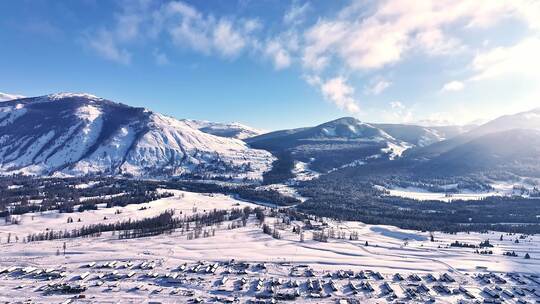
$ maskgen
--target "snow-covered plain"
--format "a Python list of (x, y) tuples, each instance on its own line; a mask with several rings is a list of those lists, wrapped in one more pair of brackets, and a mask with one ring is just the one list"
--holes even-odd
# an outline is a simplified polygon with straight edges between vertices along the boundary
[[(379, 297), (380, 285), (386, 281), (396, 290), (396, 295), (403, 295), (408, 282), (398, 282), (393, 279), (394, 273), (400, 273), (405, 277), (414, 273), (423, 277), (429, 273), (437, 277), (446, 272), (458, 281), (449, 287), (464, 286), (476, 296), (481, 296), (483, 287), (492, 285), (480, 283), (474, 276), (486, 269), (502, 276), (509, 271), (530, 274), (540, 274), (540, 236), (528, 236), (516, 244), (517, 235), (503, 235), (503, 241), (499, 240), (502, 233), (434, 234), (435, 241), (431, 243), (429, 233), (404, 230), (389, 226), (376, 226), (355, 222), (336, 222), (328, 220), (328, 224), (337, 232), (358, 232), (358, 240), (331, 239), (326, 243), (312, 241), (311, 232), (306, 230), (303, 243), (290, 227), (276, 226), (281, 234), (281, 240), (262, 233), (256, 219), (251, 218), (246, 227), (228, 229), (226, 224), (218, 227), (215, 236), (190, 240), (181, 232), (150, 237), (122, 240), (109, 232), (96, 237), (25, 243), (21, 240), (29, 233), (42, 231), (48, 228), (56, 230), (71, 229), (92, 223), (149, 217), (173, 208), (177, 216), (196, 213), (203, 213), (213, 209), (230, 209), (256, 205), (219, 194), (202, 194), (171, 190), (175, 196), (137, 205), (67, 214), (52, 212), (22, 215), (19, 225), (0, 224), (0, 270), (14, 266), (58, 269), (66, 272), (66, 276), (52, 282), (81, 282), (75, 278), (88, 270), (89, 276), (82, 281), (89, 286), (84, 299), (77, 301), (112, 303), (159, 301), (166, 303), (188, 302), (189, 298), (200, 297), (206, 304), (212, 297), (243, 298), (242, 303), (249, 299), (256, 299), (252, 283), (259, 279), (281, 278), (288, 281), (294, 266), (305, 265), (313, 270), (316, 278), (324, 279), (324, 273), (342, 270), (381, 272), (383, 280), (367, 279), (375, 288), (376, 292), (355, 294), (347, 287), (349, 279), (334, 279), (339, 288), (329, 299), (312, 298), (303, 286), (308, 277), (295, 277), (302, 283), (299, 288), (302, 294), (298, 302), (333, 303), (339, 298), (355, 298), (365, 303), (383, 303), (386, 297)], [(10, 302), (31, 299), (37, 302), (60, 303), (74, 295), (56, 294), (47, 295), (37, 289), (49, 283), (35, 276), (15, 271), (9, 274), (0, 274), (0, 302)], [(170, 282), (162, 276), (173, 271), (185, 262), (190, 268), (200, 261), (206, 264), (220, 262), (220, 270), (213, 274), (178, 272), (185, 281)], [(113, 261), (136, 264), (155, 261), (156, 267), (150, 271), (159, 274), (157, 278), (148, 277), (148, 271), (129, 266), (117, 268), (80, 268), (86, 264), (95, 262), (99, 265)], [(492, 255), (474, 254), (474, 249), (447, 247), (454, 240), (475, 244), (488, 239), (494, 246)], [(232, 259), (252, 264), (245, 274), (222, 273), (230, 268), (224, 264)], [(435, 298), (442, 303), (455, 303), (464, 296), (442, 295), (432, 290), (422, 299)], [(101, 274), (113, 274), (124, 275), (133, 270), (134, 276), (117, 280), (98, 278)], [(236, 282), (243, 277), (247, 278), (249, 287), (243, 290), (235, 290)], [(508, 257), (501, 255), (507, 251), (515, 251), (520, 257)], [(218, 286), (223, 276), (228, 276), (232, 282)], [(266, 270), (255, 270), (256, 263), (266, 263)], [(66, 256), (56, 254), (61, 250), (65, 241), (67, 250)], [(271, 225), (276, 219), (269, 217), (265, 221)], [(532, 257), (529, 261), (522, 258), (528, 252)], [(67, 224), (68, 217), (72, 217), (75, 222)], [(279, 290), (291, 290), (282, 285)], [(361, 280), (351, 279), (356, 285)], [(98, 282), (105, 282), (100, 286), (94, 286)], [(430, 288), (435, 284), (425, 282)], [(9, 234), (11, 243), (6, 243)], [(536, 297), (528, 294), (527, 299)]]
[(528, 195), (523, 193), (521, 189), (531, 190), (535, 187), (518, 181), (517, 183), (506, 181), (501, 181), (491, 184), (494, 190), (481, 192), (469, 190), (463, 190), (457, 193), (434, 192), (418, 187), (397, 187), (387, 188), (380, 186), (374, 186), (378, 189), (387, 191), (389, 196), (395, 196), (413, 199), (421, 201), (433, 200), (438, 201), (449, 202), (457, 200), (477, 200), (493, 196), (517, 196), (528, 197)]
[(476, 200), (491, 196), (498, 195), (497, 192), (473, 192), (455, 193), (449, 194), (441, 192), (431, 192), (424, 189), (413, 187), (402, 188), (400, 187), (395, 187), (397, 188), (387, 189), (390, 196), (397, 196), (401, 197), (414, 199), (422, 201), (431, 200), (450, 202), (454, 200)]

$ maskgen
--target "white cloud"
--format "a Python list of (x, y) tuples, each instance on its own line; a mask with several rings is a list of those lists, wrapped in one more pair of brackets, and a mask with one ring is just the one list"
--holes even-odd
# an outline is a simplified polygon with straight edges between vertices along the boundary
[(402, 102), (398, 101), (393, 101), (389, 103), (391, 109), (386, 109), (382, 111), (382, 115), (385, 120), (394, 123), (398, 122), (403, 123), (410, 123), (413, 119), (413, 111), (409, 108), (405, 106)]
[(433, 113), (422, 119), (412, 122), (411, 121), (412, 124), (427, 127), (446, 126), (455, 125), (459, 125), (463, 123), (459, 122), (456, 122), (453, 118), (455, 114), (456, 113), (446, 113), (436, 112), (438, 113)]
[(102, 27), (96, 30), (86, 31), (81, 40), (85, 46), (94, 51), (100, 56), (108, 60), (127, 65), (131, 63), (132, 55), (126, 46), (138, 39), (141, 35), (141, 30), (145, 21), (148, 17), (149, 1), (141, 0), (139, 1), (125, 2), (122, 7), (122, 11), (115, 15), (114, 25), (110, 28)]
[[(540, 1), (524, 0), (507, 1), (501, 0), (432, 0), (412, 1), (386, 0), (368, 3), (358, 0), (343, 8), (341, 12), (331, 17), (319, 18), (317, 22), (304, 31), (300, 54), (304, 68), (310, 73), (323, 75), (333, 69), (346, 72), (359, 71), (365, 74), (384, 68), (405, 60), (410, 53), (421, 52), (430, 56), (457, 56), (472, 48), (459, 38), (459, 30), (469, 31), (488, 28), (506, 19), (518, 20), (533, 30), (540, 30)], [(486, 78), (510, 72), (538, 75), (537, 61), (524, 68), (524, 62), (535, 60), (534, 52), (539, 53), (536, 43), (529, 41), (528, 48), (521, 47), (478, 54), (473, 66), (477, 73), (474, 79)], [(382, 82), (366, 85), (363, 93), (375, 95), (380, 94), (389, 84)], [(458, 91), (464, 88), (464, 82), (455, 81), (444, 86), (442, 91)], [(513, 54), (522, 55), (516, 58)]]
[(346, 32), (345, 24), (338, 22), (329, 22), (325, 21), (323, 22), (319, 22), (307, 30), (304, 35), (305, 43), (303, 50), (302, 60), (305, 67), (314, 70), (321, 70), (326, 67), (329, 62), (331, 55), (328, 49), (342, 41)]
[(377, 69), (401, 61), (408, 50), (417, 49), (432, 55), (448, 54), (463, 51), (460, 40), (444, 30), (451, 26), (455, 28), (486, 27), (506, 18), (520, 19), (532, 28), (539, 28), (540, 5), (530, 0), (505, 1), (501, 0), (425, 0), (412, 2), (406, 1), (379, 1), (372, 14), (366, 16), (366, 9), (354, 2), (334, 18), (322, 19), (305, 32), (306, 43), (303, 53), (303, 61), (306, 67), (317, 69), (324, 68), (332, 58), (339, 58), (349, 69), (360, 70)]
[(134, 14), (123, 14), (118, 16), (117, 17), (117, 23), (115, 31), (115, 35), (117, 36), (120, 41), (130, 41), (134, 39), (138, 36), (140, 31), (139, 27), (143, 20), (141, 16)]
[(83, 41), (86, 46), (93, 50), (99, 55), (104, 58), (111, 61), (126, 65), (130, 64), (131, 60), (131, 53), (125, 49), (119, 46), (116, 38), (114, 33), (109, 31), (105, 29), (102, 29), (91, 35), (90, 34), (86, 35)]
[(180, 47), (192, 50), (206, 54), (210, 54), (212, 50), (212, 41), (211, 37), (214, 20), (213, 18), (206, 18), (193, 7), (182, 2), (178, 1), (173, 1), (165, 5), (155, 13), (154, 18), (158, 27), (157, 32), (163, 31), (169, 34), (174, 44)]
[(241, 50), (246, 46), (246, 42), (243, 37), (241, 33), (234, 29), (232, 23), (227, 20), (221, 19), (214, 28), (213, 33), (213, 42), (215, 47), (217, 51), (225, 56), (232, 57), (238, 55)]
[(414, 43), (418, 45), (429, 54), (434, 55), (444, 55), (458, 52), (466, 48), (457, 38), (445, 36), (440, 29), (427, 29), (416, 34)]
[(320, 86), (320, 85), (322, 82), (321, 78), (317, 75), (311, 74), (305, 74), (301, 77), (310, 85), (316, 87)]
[(460, 91), (464, 89), (465, 85), (463, 82), (459, 81), (452, 81), (443, 85), (443, 86), (441, 90), (443, 92), (451, 92)]
[(255, 32), (259, 30), (263, 27), (262, 23), (257, 19), (248, 19), (243, 21), (243, 32), (246, 33), (251, 33)]
[(540, 38), (528, 38), (511, 47), (496, 47), (484, 52), (478, 53), (475, 57), (472, 63), (472, 68), (476, 74), (470, 80), (482, 80), (504, 76), (511, 77), (516, 76), (535, 79), (534, 80), (540, 81), (540, 58), (538, 54), (540, 54)]
[(304, 22), (307, 13), (310, 9), (311, 7), (309, 3), (307, 2), (301, 5), (298, 4), (298, 1), (293, 1), (293, 2), (290, 8), (288, 9), (283, 18), (283, 22), (286, 24), (298, 25)]
[(153, 14), (154, 33), (158, 33), (163, 32), (168, 33), (174, 44), (179, 47), (192, 50), (207, 55), (217, 54), (226, 58), (233, 58), (238, 56), (250, 46), (258, 44), (255, 34), (263, 27), (258, 19), (230, 18), (217, 18), (210, 14), (206, 15), (200, 12), (194, 7), (180, 1), (175, 1), (167, 4)]
[(160, 49), (155, 49), (153, 53), (154, 59), (157, 65), (161, 66), (168, 65), (170, 62), (168, 56), (164, 53), (159, 50)]
[(12, 94), (4, 93), (0, 92), (0, 101), (7, 101), (17, 99), (24, 98), (26, 97), (22, 95)]
[(392, 83), (384, 79), (379, 79), (375, 81), (369, 86), (368, 86), (364, 89), (364, 93), (370, 95), (378, 95), (382, 93), (385, 90), (392, 85)]
[[(217, 18), (210, 14), (204, 14), (192, 6), (181, 1), (173, 1), (162, 4), (150, 1), (139, 1), (134, 3), (128, 2), (128, 8), (117, 14), (114, 25), (109, 28), (104, 28), (88, 32), (83, 39), (86, 45), (103, 57), (110, 60), (125, 64), (129, 64), (131, 60), (131, 53), (127, 50), (132, 44), (151, 41), (156, 41), (168, 37), (177, 47), (208, 55), (216, 54), (226, 58), (233, 58), (237, 56), (249, 46), (257, 43), (255, 34), (263, 26), (258, 19), (234, 18)], [(159, 61), (163, 62), (163, 55)]]
[(272, 61), (273, 65), (276, 70), (280, 70), (289, 67), (293, 62), (293, 58), (294, 54), (299, 50), (300, 44), (298, 33), (295, 29), (291, 29), (269, 39), (260, 47), (260, 51), (267, 57)]
[(335, 104), (339, 108), (347, 111), (351, 113), (358, 113), (360, 109), (357, 102), (353, 96), (355, 91), (353, 87), (349, 85), (344, 77), (339, 76), (334, 78), (330, 79), (325, 82), (321, 83), (320, 88), (323, 95), (327, 100)]
[[(308, 83), (317, 87), (325, 97), (341, 108), (354, 112), (360, 108), (354, 97), (354, 88), (342, 77), (328, 79), (329, 75), (349, 75), (355, 71), (371, 78), (370, 73), (396, 64), (417, 54), (432, 56), (453, 56), (474, 49), (467, 44), (470, 40), (457, 36), (464, 32), (492, 26), (506, 19), (517, 20), (533, 31), (540, 30), (540, 0), (431, 0), (411, 1), (389, 0), (374, 1), (352, 0), (340, 12), (317, 18), (307, 18), (312, 5), (307, 1), (294, 0), (283, 16), (281, 28), (273, 27), (263, 30), (263, 25), (259, 19), (248, 19), (237, 16), (221, 16), (199, 10), (194, 6), (182, 1), (160, 2), (142, 0), (117, 14), (113, 27), (91, 31), (84, 43), (104, 58), (124, 64), (130, 64), (132, 56), (129, 48), (134, 45), (140, 46), (147, 42), (171, 42), (178, 48), (206, 55), (233, 59), (246, 54), (267, 59), (276, 70), (286, 69), (297, 62), (301, 63), (302, 72), (311, 76), (305, 78)], [(538, 78), (539, 65), (534, 54), (540, 52), (538, 38), (530, 38), (515, 46), (501, 47), (479, 52), (469, 68), (475, 73), (469, 80), (453, 81), (444, 85), (441, 91), (457, 91), (463, 89), (467, 81), (492, 78), (510, 74), (526, 75)], [(375, 82), (365, 84), (363, 92), (370, 95), (379, 95), (393, 83), (378, 78)], [(154, 52), (153, 56), (158, 64), (170, 61), (165, 54)], [(317, 19), (313, 24), (305, 24), (313, 19)]]
[(394, 109), (405, 109), (405, 106), (399, 101), (392, 101), (394, 102), (390, 102), (391, 108)]
[(274, 66), (276, 70), (280, 70), (289, 67), (291, 63), (291, 58), (289, 52), (285, 49), (281, 43), (275, 40), (271, 40), (266, 44), (265, 54), (271, 58)]
[(309, 84), (319, 89), (326, 100), (331, 102), (339, 108), (348, 112), (355, 114), (359, 113), (360, 109), (358, 103), (354, 98), (355, 89), (347, 83), (347, 80), (342, 76), (338, 76), (324, 81), (317, 75), (308, 74), (303, 76), (304, 80)]

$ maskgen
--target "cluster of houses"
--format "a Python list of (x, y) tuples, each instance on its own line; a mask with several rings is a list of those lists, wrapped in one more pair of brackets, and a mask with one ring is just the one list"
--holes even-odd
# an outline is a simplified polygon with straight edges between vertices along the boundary
[[(457, 299), (488, 303), (500, 303), (507, 299), (522, 304), (540, 300), (540, 277), (532, 274), (479, 272), (471, 276), (457, 273), (426, 274), (414, 273), (383, 274), (377, 271), (368, 270), (354, 271), (350, 270), (316, 271), (308, 265), (281, 263), (249, 263), (232, 260), (227, 262), (208, 262), (184, 263), (171, 267), (166, 267), (164, 261), (109, 261), (100, 263), (94, 262), (85, 264), (76, 269), (77, 273), (69, 272), (63, 267), (44, 269), (32, 266), (12, 266), (0, 267), (0, 280), (13, 279), (23, 279), (43, 280), (44, 284), (33, 291), (46, 295), (57, 294), (81, 297), (91, 288), (100, 288), (104, 291), (150, 293), (154, 295), (179, 296), (185, 297), (194, 303), (205, 303), (209, 301), (224, 303), (233, 303), (242, 298), (253, 303), (271, 303), (297, 300), (303, 298), (318, 302), (361, 303), (363, 299), (383, 299), (389, 302), (429, 302), (439, 297), (451, 296)], [(23, 290), (24, 284), (16, 287)]]

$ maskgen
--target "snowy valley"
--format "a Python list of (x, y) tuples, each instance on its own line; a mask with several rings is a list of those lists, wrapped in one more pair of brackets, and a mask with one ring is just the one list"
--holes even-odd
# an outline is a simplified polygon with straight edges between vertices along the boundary
[[(0, 296), (0, 302), (63, 303), (272, 303), (289, 301), (303, 303), (532, 303), (540, 300), (540, 228), (539, 155), (537, 110), (497, 119), (481, 126), (442, 127), (365, 123), (349, 116), (311, 127), (265, 133), (238, 123), (217, 123), (174, 118), (86, 94), (64, 93), (0, 102)], [(514, 151), (495, 144), (510, 134)]]

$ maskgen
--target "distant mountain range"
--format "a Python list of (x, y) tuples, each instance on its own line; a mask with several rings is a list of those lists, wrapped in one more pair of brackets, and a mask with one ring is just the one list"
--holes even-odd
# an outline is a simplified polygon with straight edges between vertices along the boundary
[(430, 145), (437, 142), (452, 138), (465, 132), (469, 131), (475, 127), (474, 125), (456, 126), (434, 126), (430, 127), (404, 124), (373, 124), (373, 126), (380, 128), (395, 138), (409, 143), (417, 147), (422, 147)]
[(5, 101), (7, 101), (17, 99), (24, 98), (25, 96), (13, 94), (11, 94), (0, 92), (0, 102)]
[(410, 147), (410, 143), (394, 138), (382, 129), (350, 117), (345, 117), (313, 127), (273, 132), (247, 139), (248, 143), (255, 148), (271, 151), (282, 158), (308, 163), (312, 169), (323, 173), (343, 166), (359, 164), (372, 161), (390, 160), (399, 157), (401, 153)]
[(246, 140), (252, 147), (271, 151), (279, 160), (274, 165), (273, 169), (264, 177), (272, 182), (281, 182), (292, 177), (291, 170), (298, 162), (307, 164), (309, 168), (323, 174), (344, 168), (389, 162), (401, 158), (402, 154), (410, 149), (430, 146), (435, 143), (441, 142), (470, 130), (474, 126), (455, 126), (429, 127), (401, 124), (373, 124), (365, 123), (351, 117), (345, 117), (313, 127), (278, 131), (250, 138)]
[(529, 111), (500, 117), (475, 128), (446, 140), (434, 143), (434, 144), (409, 150), (404, 155), (404, 159), (414, 163), (418, 163), (423, 172), (431, 172), (442, 175), (450, 174), (451, 175), (473, 173), (481, 171), (490, 171), (501, 170), (520, 175), (540, 177), (540, 164), (538, 160), (540, 156), (540, 108)]
[(352, 117), (341, 118), (312, 127), (278, 131), (267, 133), (236, 123), (220, 123), (184, 119), (178, 120), (141, 108), (136, 108), (106, 100), (89, 94), (61, 93), (38, 97), (14, 99), (0, 103), (0, 174), (70, 175), (96, 174), (156, 178), (183, 177), (260, 180), (263, 174), (267, 182), (281, 182), (293, 176), (293, 169), (298, 166), (324, 174), (347, 168), (382, 164), (386, 168), (394, 166), (421, 174), (450, 175), (466, 174), (491, 170), (505, 170), (528, 176), (540, 175), (540, 167), (537, 161), (540, 155), (540, 109), (501, 117), (479, 126), (424, 126), (400, 124), (375, 124), (362, 122)]
[(97, 174), (151, 177), (191, 176), (247, 179), (260, 179), (261, 175), (270, 168), (273, 158), (269, 152), (250, 148), (241, 140), (217, 136), (200, 131), (192, 122), (181, 121), (141, 108), (135, 108), (86, 94), (61, 93), (38, 97), (18, 99), (0, 103), (0, 172), (6, 174), (17, 173), (43, 175), (74, 175)]

